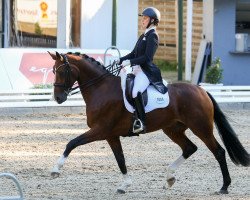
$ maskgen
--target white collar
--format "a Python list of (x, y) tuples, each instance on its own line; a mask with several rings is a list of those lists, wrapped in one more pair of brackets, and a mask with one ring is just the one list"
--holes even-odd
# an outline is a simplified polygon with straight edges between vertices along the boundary
[(146, 33), (153, 29), (155, 30), (156, 28), (156, 26), (152, 26), (148, 28), (147, 28), (144, 33), (145, 36), (146, 34)]

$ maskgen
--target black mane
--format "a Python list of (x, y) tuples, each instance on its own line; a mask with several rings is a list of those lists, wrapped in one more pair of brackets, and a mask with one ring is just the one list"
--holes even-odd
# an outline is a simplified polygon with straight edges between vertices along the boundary
[(80, 56), (81, 57), (96, 65), (100, 66), (104, 69), (106, 70), (106, 67), (98, 61), (92, 57), (89, 56), (85, 54), (81, 54), (80, 52), (73, 52), (75, 53), (71, 52), (68, 52), (67, 54)]
[(81, 54), (80, 52), (69, 52), (66, 54), (80, 56), (82, 58), (83, 58), (88, 61), (99, 67), (100, 67), (106, 71), (107, 72), (111, 74), (111, 75), (118, 76), (118, 75), (120, 71), (120, 69), (111, 65), (110, 65), (106, 67), (98, 61), (92, 57), (89, 56), (85, 54)]

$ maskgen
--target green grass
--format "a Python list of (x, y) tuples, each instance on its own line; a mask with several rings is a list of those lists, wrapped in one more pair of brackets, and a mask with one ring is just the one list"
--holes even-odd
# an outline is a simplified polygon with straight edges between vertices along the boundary
[(31, 88), (34, 89), (49, 89), (53, 88), (53, 84), (36, 84)]
[(178, 75), (177, 64), (176, 62), (172, 62), (163, 60), (155, 60), (154, 63), (160, 68), (163, 79), (164, 79), (169, 82), (176, 82), (178, 79)]
[(177, 71), (177, 64), (176, 62), (172, 62), (164, 60), (157, 59), (159, 60), (155, 60), (154, 62), (161, 70), (162, 71)]

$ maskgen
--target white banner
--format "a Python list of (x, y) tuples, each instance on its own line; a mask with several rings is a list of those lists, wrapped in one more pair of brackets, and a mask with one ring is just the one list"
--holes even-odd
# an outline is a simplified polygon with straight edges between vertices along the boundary
[[(54, 65), (54, 61), (47, 52), (48, 51), (54, 52), (57, 51), (60, 53), (74, 52), (78, 52), (86, 54), (100, 62), (103, 63), (105, 50), (98, 50), (76, 49), (41, 49), (35, 48), (33, 49), (0, 49), (0, 78), (1, 82), (0, 86), (0, 90), (19, 89), (28, 89), (33, 87), (38, 84), (52, 84), (54, 80), (54, 76), (52, 72), (52, 66)], [(106, 65), (110, 63), (112, 59), (113, 60), (119, 58), (118, 54), (116, 50), (111, 50), (107, 52), (106, 59)], [(122, 49), (121, 54), (122, 56), (130, 52)]]
[(56, 28), (57, 26), (57, 0), (17, 0), (17, 21), (36, 24), (34, 23), (39, 23), (40, 27), (45, 28)]

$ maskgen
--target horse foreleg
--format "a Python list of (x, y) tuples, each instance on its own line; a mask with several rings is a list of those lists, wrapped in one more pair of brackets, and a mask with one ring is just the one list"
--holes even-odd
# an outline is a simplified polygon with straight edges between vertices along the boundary
[(179, 128), (177, 129), (175, 128), (173, 133), (173, 130), (163, 130), (165, 134), (167, 134), (171, 140), (180, 146), (183, 152), (181, 156), (171, 164), (168, 166), (167, 173), (167, 181), (169, 189), (173, 184), (174, 184), (176, 180), (174, 176), (174, 173), (181, 164), (197, 150), (197, 146), (195, 145), (186, 137), (185, 132), (185, 128)]
[(54, 177), (58, 177), (60, 174), (60, 170), (63, 166), (65, 162), (66, 159), (72, 150), (81, 145), (82, 145), (98, 140), (102, 139), (98, 137), (97, 131), (96, 131), (92, 129), (79, 136), (70, 141), (66, 146), (66, 148), (64, 152), (60, 157), (52, 169), (51, 174)]
[(109, 144), (113, 152), (119, 167), (121, 172), (122, 172), (123, 176), (123, 181), (119, 186), (117, 189), (117, 193), (125, 193), (127, 188), (132, 184), (131, 178), (130, 177), (127, 173), (127, 169), (126, 167), (125, 160), (121, 144), (119, 137), (114, 137), (116, 138), (111, 138), (107, 139), (107, 141)]

